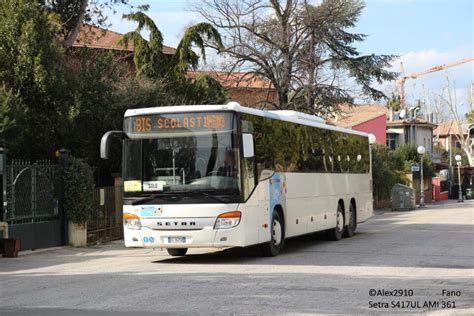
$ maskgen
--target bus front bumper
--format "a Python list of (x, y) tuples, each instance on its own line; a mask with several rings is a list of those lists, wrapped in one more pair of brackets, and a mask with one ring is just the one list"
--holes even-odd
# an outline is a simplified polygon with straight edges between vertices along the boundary
[(207, 227), (197, 230), (154, 230), (147, 227), (143, 227), (138, 230), (130, 229), (124, 226), (124, 239), (126, 247), (155, 248), (213, 248), (236, 247), (245, 247), (244, 233), (242, 223), (235, 227), (226, 229), (215, 229), (212, 227)]

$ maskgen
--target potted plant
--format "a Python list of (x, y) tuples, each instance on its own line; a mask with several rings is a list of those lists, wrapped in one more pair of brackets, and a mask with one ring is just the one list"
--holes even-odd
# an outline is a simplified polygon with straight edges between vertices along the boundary
[(64, 206), (69, 223), (68, 228), (69, 244), (74, 247), (85, 247), (87, 244), (87, 221), (92, 218), (94, 213), (93, 198), (94, 185), (92, 168), (85, 162), (79, 159), (71, 158), (64, 174)]
[(3, 257), (7, 257), (12, 258), (17, 257), (19, 252), (21, 249), (21, 239), (7, 238), (3, 240)]

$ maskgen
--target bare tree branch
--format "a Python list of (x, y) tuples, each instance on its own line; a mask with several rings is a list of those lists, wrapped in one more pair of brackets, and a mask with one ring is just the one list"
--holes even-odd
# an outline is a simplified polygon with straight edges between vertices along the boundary
[[(365, 35), (351, 33), (346, 30), (354, 27), (364, 5), (360, 0), (324, 0), (317, 6), (306, 0), (204, 0), (196, 1), (193, 10), (197, 12), (207, 21), (219, 29), (223, 40), (226, 58), (234, 60), (230, 69), (235, 70), (238, 66), (260, 74), (271, 81), (278, 94), (278, 109), (298, 109), (309, 113), (330, 114), (341, 103), (352, 102), (354, 86), (360, 88), (365, 97), (376, 99), (385, 97), (384, 93), (372, 87), (372, 83), (395, 79), (396, 74), (385, 70), (394, 57), (389, 55), (361, 55), (354, 46), (354, 43), (364, 40)], [(343, 79), (350, 78), (351, 88)]]

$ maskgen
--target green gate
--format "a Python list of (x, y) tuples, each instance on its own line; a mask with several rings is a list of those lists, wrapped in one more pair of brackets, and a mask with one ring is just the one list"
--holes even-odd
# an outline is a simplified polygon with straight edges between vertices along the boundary
[(123, 238), (122, 199), (122, 186), (111, 186), (109, 187), (96, 188), (93, 196), (94, 206), (96, 209), (96, 216), (88, 221), (87, 226), (87, 243), (92, 244), (101, 243), (121, 239)]
[(6, 187), (7, 191), (6, 220), (9, 226), (9, 232), (10, 238), (16, 238), (21, 239), (22, 250), (36, 249), (64, 245), (63, 228), (62, 222), (63, 220), (60, 210), (61, 184), (61, 170), (60, 166), (48, 160), (43, 160), (33, 163), (23, 160), (12, 160), (10, 164), (6, 166)]

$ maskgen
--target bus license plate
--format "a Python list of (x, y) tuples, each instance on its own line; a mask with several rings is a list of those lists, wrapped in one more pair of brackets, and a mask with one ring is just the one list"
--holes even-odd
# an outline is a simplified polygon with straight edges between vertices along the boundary
[(168, 243), (176, 243), (174, 244), (178, 243), (179, 244), (186, 243), (186, 237), (168, 237)]

